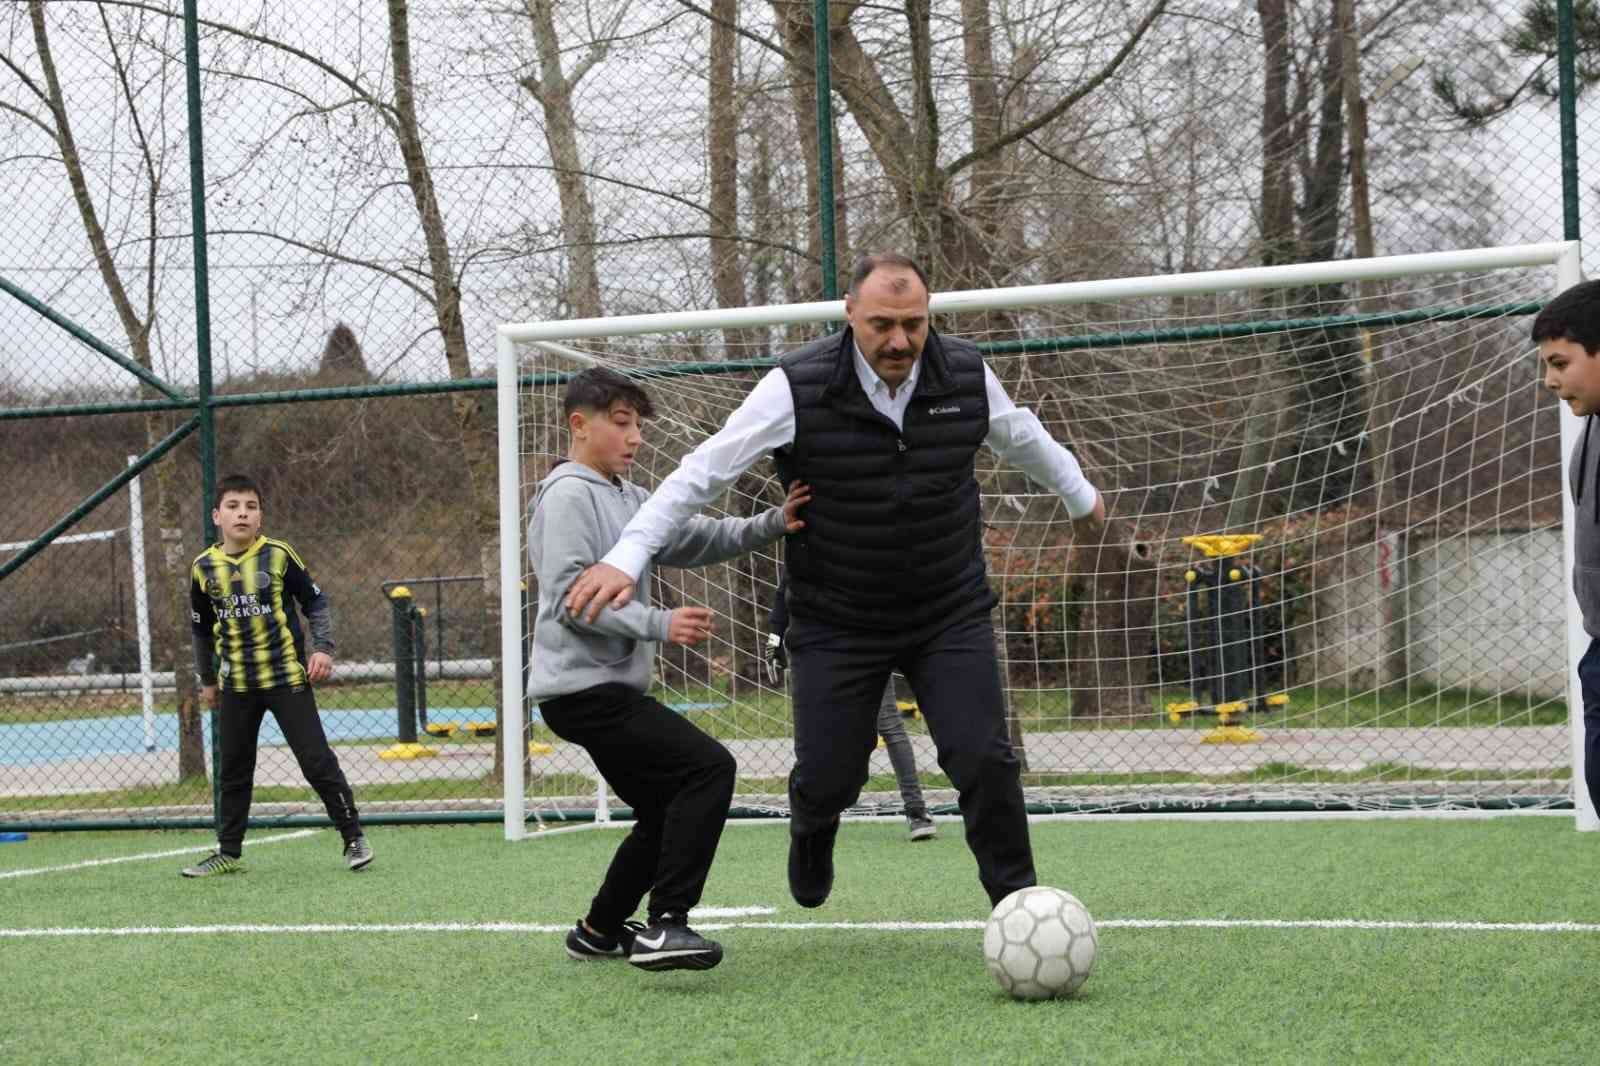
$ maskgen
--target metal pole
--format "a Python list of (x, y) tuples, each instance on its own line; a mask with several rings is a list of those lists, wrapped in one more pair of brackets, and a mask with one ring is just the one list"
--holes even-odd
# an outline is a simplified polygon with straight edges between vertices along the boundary
[(209, 293), (200, 71), (197, 22), (197, 0), (184, 0), (184, 17), (188, 118), (196, 325), (197, 395), (198, 399), (202, 526), (203, 542), (209, 544), (217, 538), (211, 518), (212, 502), (210, 496), (216, 477), (215, 432), (211, 395), (212, 383)]
[(415, 690), (416, 672), (416, 656), (414, 642), (413, 598), (409, 589), (400, 585), (389, 592), (392, 612), (393, 651), (395, 662), (397, 725), (396, 729), (397, 741), (401, 744), (413, 744), (417, 743)]
[[(212, 507), (211, 492), (216, 479), (214, 423), (211, 403), (210, 322), (202, 127), (202, 119), (197, 0), (184, 0), (184, 28), (192, 219), (196, 329), (197, 387), (201, 489), (200, 496), (202, 543), (209, 544), (216, 540), (216, 531), (211, 516)], [(220, 768), (220, 732), (213, 717), (211, 740), (212, 767)], [(213, 809), (220, 820), (220, 773), (212, 774)]]
[(819, 190), (819, 227), (822, 258), (821, 269), (823, 300), (837, 299), (837, 277), (833, 159), (831, 95), (831, 59), (827, 0), (814, 0), (813, 25), (815, 64)]
[[(153, 702), (153, 682), (149, 607), (145, 563), (141, 478), (136, 475), (129, 483), (130, 517), (130, 549), (141, 687), (145, 750), (151, 752), (156, 751)], [(139, 456), (128, 456), (130, 466), (138, 461)]]
[(1573, 241), (1580, 239), (1577, 127), (1575, 113), (1576, 82), (1575, 75), (1575, 32), (1572, 0), (1557, 0), (1560, 134), (1564, 238)]
[(525, 723), (528, 717), (525, 680), (522, 675), (524, 658), (521, 578), (523, 571), (521, 481), (522, 469), (520, 425), (518, 415), (517, 351), (510, 337), (500, 330), (496, 339), (498, 493), (499, 497), (501, 628), (501, 667), (502, 673), (499, 741), (502, 745), (503, 829), (506, 841), (526, 838), (525, 763), (528, 757)]

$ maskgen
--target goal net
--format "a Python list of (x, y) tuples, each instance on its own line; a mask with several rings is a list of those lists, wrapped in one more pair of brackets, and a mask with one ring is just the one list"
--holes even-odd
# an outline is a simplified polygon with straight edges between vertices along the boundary
[[(1574, 804), (1574, 723), (1567, 690), (1581, 631), (1568, 616), (1563, 535), (1562, 423), (1575, 421), (1543, 394), (1528, 318), (1556, 290), (1578, 280), (1576, 245), (1542, 245), (934, 295), (935, 328), (974, 341), (1017, 404), (1031, 408), (1106, 496), (1111, 519), (1102, 538), (1076, 539), (1063, 504), (984, 448), (977, 457), (989, 578), (1000, 599), (993, 617), (1012, 733), (1032, 811), (1549, 807)], [(507, 833), (519, 835), (526, 819), (607, 818), (617, 807), (583, 751), (554, 737), (521, 695), (537, 588), (523, 541), (534, 487), (568, 453), (560, 393), (571, 373), (600, 364), (638, 377), (656, 406), (630, 479), (651, 490), (722, 424), (781, 353), (840, 327), (843, 302), (508, 325), (498, 333), (506, 718), (527, 728), (506, 730)], [(736, 813), (783, 813), (793, 734), (788, 694), (763, 673), (762, 654), (783, 551), (781, 542), (739, 560), (695, 570), (658, 569), (650, 595), (657, 605), (711, 607), (716, 632), (699, 647), (659, 646), (654, 695), (724, 742), (739, 762)], [(769, 457), (747, 470), (705, 513), (745, 517), (777, 505), (784, 496)], [(953, 810), (954, 796), (908, 689), (899, 690), (923, 788), (936, 811)], [(860, 800), (861, 811), (895, 815), (903, 809), (886, 750), (878, 750)]]

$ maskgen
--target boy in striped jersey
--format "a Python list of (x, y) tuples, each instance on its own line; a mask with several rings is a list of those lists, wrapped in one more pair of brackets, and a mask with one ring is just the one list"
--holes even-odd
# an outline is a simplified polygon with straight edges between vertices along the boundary
[[(331, 677), (333, 662), (332, 622), (327, 600), (290, 544), (260, 534), (263, 510), (261, 489), (248, 477), (233, 474), (218, 482), (213, 518), (222, 539), (197, 556), (191, 570), (191, 622), (202, 698), (215, 710), (220, 750), (218, 847), (214, 854), (181, 872), (186, 877), (203, 877), (243, 870), (240, 857), (251, 799), (260, 725), (266, 712), (271, 710), (308, 783), (315, 789), (344, 841), (344, 859), (352, 872), (366, 868), (374, 855), (363, 834), (349, 784), (324, 734), (311, 684)], [(296, 605), (309, 625), (312, 649), (309, 659)]]

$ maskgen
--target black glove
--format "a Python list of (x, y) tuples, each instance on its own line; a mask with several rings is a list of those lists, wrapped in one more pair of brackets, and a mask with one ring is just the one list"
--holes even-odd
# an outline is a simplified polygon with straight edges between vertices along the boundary
[(764, 658), (767, 677), (770, 685), (775, 687), (782, 686), (788, 663), (788, 658), (782, 636), (776, 633), (768, 633)]

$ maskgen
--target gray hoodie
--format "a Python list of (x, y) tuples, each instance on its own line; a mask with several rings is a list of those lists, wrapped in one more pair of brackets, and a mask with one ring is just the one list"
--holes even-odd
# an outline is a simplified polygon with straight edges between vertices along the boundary
[[(650, 687), (654, 642), (666, 640), (671, 611), (650, 605), (650, 565), (638, 577), (633, 600), (620, 609), (607, 608), (590, 624), (573, 617), (564, 609), (564, 596), (582, 570), (600, 560), (617, 542), (626, 524), (650, 495), (641, 487), (626, 481), (610, 481), (584, 464), (568, 461), (556, 466), (538, 485), (528, 528), (528, 548), (539, 591), (526, 696), (534, 702), (581, 691), (603, 683), (621, 683), (642, 692)], [(692, 517), (656, 554), (651, 562), (676, 567), (696, 567), (734, 558), (783, 536), (787, 528), (781, 508), (748, 519)]]
[(1573, 585), (1575, 596), (1582, 613), (1584, 629), (1591, 638), (1600, 638), (1600, 441), (1590, 442), (1590, 432), (1596, 416), (1589, 416), (1585, 421), (1581, 439), (1570, 460), (1568, 471), (1569, 487), (1575, 502), (1575, 539)]

